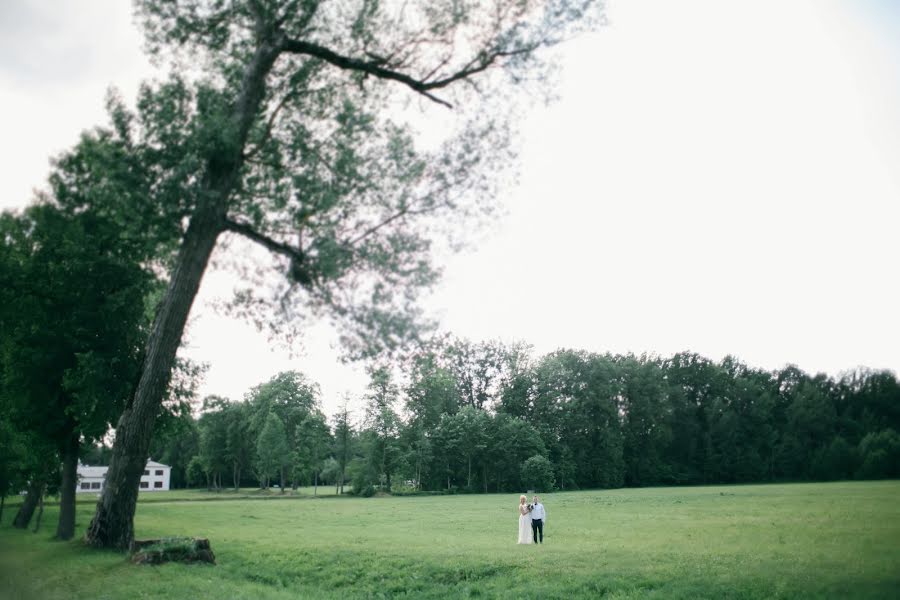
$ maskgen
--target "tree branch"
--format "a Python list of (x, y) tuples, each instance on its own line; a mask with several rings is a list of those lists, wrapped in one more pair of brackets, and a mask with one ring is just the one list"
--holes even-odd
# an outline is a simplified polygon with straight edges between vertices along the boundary
[(348, 242), (347, 245), (351, 247), (354, 246), (366, 238), (372, 235), (396, 220), (406, 216), (425, 214), (429, 213), (444, 207), (447, 203), (439, 203), (429, 207), (414, 209), (409, 205), (400, 209), (395, 213), (376, 224), (371, 226)]
[(534, 51), (534, 46), (505, 51), (499, 50), (481, 52), (460, 70), (450, 75), (434, 80), (428, 81), (428, 77), (421, 79), (382, 66), (384, 59), (366, 60), (344, 56), (317, 44), (300, 40), (286, 39), (283, 44), (283, 49), (287, 52), (315, 57), (343, 69), (360, 71), (379, 78), (397, 81), (437, 103), (452, 108), (450, 103), (434, 95), (429, 91), (445, 87), (456, 81), (470, 77), (489, 68), (500, 58)]
[(297, 95), (297, 94), (292, 91), (287, 93), (276, 106), (272, 112), (266, 124), (262, 139), (257, 143), (256, 147), (247, 152), (244, 157), (246, 159), (250, 159), (261, 150), (261, 149), (269, 139), (271, 135), (274, 122), (278, 114), (288, 101)]
[(280, 242), (274, 240), (256, 231), (248, 224), (242, 223), (225, 218), (225, 229), (241, 235), (263, 246), (273, 252), (287, 257), (292, 259), (303, 260), (304, 256), (301, 250)]
[(313, 287), (316, 282), (313, 270), (307, 265), (306, 254), (300, 249), (274, 240), (256, 231), (248, 224), (242, 223), (226, 218), (225, 223), (225, 229), (241, 235), (261, 245), (272, 252), (286, 257), (290, 259), (289, 275), (298, 283), (307, 288)]

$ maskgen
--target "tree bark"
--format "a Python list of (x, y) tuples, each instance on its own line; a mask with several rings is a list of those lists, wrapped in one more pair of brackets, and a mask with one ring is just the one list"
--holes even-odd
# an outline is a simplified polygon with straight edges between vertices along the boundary
[(127, 550), (133, 539), (133, 524), (140, 479), (146, 466), (152, 433), (159, 407), (166, 393), (176, 353), (189, 312), (224, 219), (224, 201), (206, 207), (194, 216), (183, 241), (171, 282), (157, 314), (148, 344), (144, 365), (135, 396), (118, 421), (114, 446), (104, 488), (86, 535), (86, 542), (92, 546)]
[(38, 481), (34, 480), (29, 483), (26, 496), (15, 517), (13, 523), (14, 528), (24, 529), (28, 527), (39, 501), (39, 497), (42, 491), (44, 485), (43, 481)]
[(85, 538), (90, 546), (127, 550), (134, 538), (133, 522), (140, 479), (148, 458), (150, 442), (159, 408), (166, 394), (176, 354), (190, 310), (218, 236), (225, 228), (229, 197), (238, 183), (248, 134), (266, 92), (266, 78), (281, 51), (281, 39), (260, 39), (253, 57), (245, 67), (240, 90), (230, 117), (234, 128), (223, 127), (221, 146), (213, 149), (206, 159), (206, 170), (197, 195), (198, 200), (180, 248), (168, 288), (157, 312), (148, 342), (140, 379), (134, 397), (119, 419), (106, 484)]
[(55, 537), (60, 540), (70, 540), (74, 535), (76, 508), (75, 498), (77, 481), (77, 468), (80, 443), (78, 433), (72, 432), (69, 437), (62, 452), (63, 458), (63, 466), (60, 493), (60, 508), (58, 525)]
[(5, 493), (1, 495), (0, 496), (0, 525), (2, 525), (2, 517), (5, 504), (5, 497), (6, 497)]
[(285, 493), (285, 468), (282, 466), (280, 469), (280, 493), (283, 494)]

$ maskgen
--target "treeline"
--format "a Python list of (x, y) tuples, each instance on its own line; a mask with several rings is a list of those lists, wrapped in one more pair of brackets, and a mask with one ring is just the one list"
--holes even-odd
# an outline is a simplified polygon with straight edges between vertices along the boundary
[(330, 427), (321, 411), (317, 386), (298, 373), (284, 373), (253, 390), (243, 402), (209, 398), (199, 419), (172, 419), (154, 442), (153, 457), (173, 466), (173, 484), (221, 487), (276, 482), (281, 486), (351, 483), (356, 492), (434, 490), (483, 492), (661, 485), (900, 477), (900, 383), (891, 371), (856, 370), (838, 378), (808, 374), (793, 366), (772, 372), (753, 368), (729, 357), (718, 363), (688, 352), (669, 357), (614, 355), (565, 350), (534, 358), (527, 346), (449, 340), (392, 368), (372, 368), (363, 411), (353, 417), (345, 408), (331, 418)]

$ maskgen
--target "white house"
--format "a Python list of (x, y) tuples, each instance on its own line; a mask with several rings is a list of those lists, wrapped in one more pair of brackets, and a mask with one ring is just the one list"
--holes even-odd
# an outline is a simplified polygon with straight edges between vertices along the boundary
[[(149, 459), (140, 481), (140, 491), (162, 491), (170, 489), (170, 481), (171, 467)], [(102, 466), (91, 466), (79, 464), (77, 470), (79, 484), (76, 488), (77, 493), (100, 492), (103, 488), (108, 467)]]

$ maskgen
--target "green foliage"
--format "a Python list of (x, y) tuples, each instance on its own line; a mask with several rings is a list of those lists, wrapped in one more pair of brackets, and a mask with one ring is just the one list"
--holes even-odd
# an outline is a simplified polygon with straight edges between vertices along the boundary
[(370, 451), (371, 461), (382, 489), (391, 490), (391, 477), (396, 468), (399, 455), (397, 439), (401, 422), (394, 408), (398, 398), (399, 390), (392, 380), (390, 372), (385, 368), (375, 368), (370, 373), (370, 383), (368, 387), (365, 422), (367, 429), (371, 434)]
[[(159, 239), (172, 237), (162, 223), (180, 224), (197, 210), (223, 172), (230, 178), (222, 200), (232, 229), (278, 253), (283, 285), (272, 294), (259, 294), (262, 286), (248, 285), (230, 304), (236, 313), (290, 336), (312, 315), (328, 313), (344, 327), (345, 348), (354, 356), (368, 356), (396, 349), (426, 325), (415, 303), (416, 295), (435, 281), (439, 270), (430, 262), (434, 241), (450, 231), (450, 220), (476, 222), (491, 212), (499, 174), (511, 165), (510, 131), (517, 104), (545, 94), (549, 55), (540, 51), (594, 25), (603, 8), (596, 0), (499, 0), (489, 3), (410, 5), (400, 10), (375, 3), (346, 0), (326, 9), (317, 2), (219, 2), (214, 0), (180, 3), (140, 0), (137, 10), (150, 52), (171, 62), (174, 72), (167, 81), (142, 87), (134, 113), (115, 97), (110, 100), (113, 129), (94, 134), (111, 150), (102, 156), (114, 178), (111, 190), (128, 189), (120, 203), (152, 205), (149, 222), (160, 228)], [(397, 106), (416, 97), (456, 107), (442, 144), (421, 144), (414, 134), (420, 117), (409, 118)], [(183, 64), (204, 64), (202, 77), (186, 78)], [(523, 95), (502, 92), (514, 86), (528, 89)]]
[(379, 478), (373, 461), (368, 458), (358, 457), (351, 461), (348, 467), (348, 473), (352, 487), (352, 493), (357, 495), (362, 493), (367, 489), (372, 488), (374, 494), (374, 486), (379, 484)]
[(21, 428), (32, 429), (57, 444), (70, 437), (75, 430), (89, 442), (100, 439), (118, 417), (134, 387), (147, 331), (143, 302), (153, 287), (153, 279), (118, 242), (119, 234), (115, 221), (92, 211), (70, 214), (48, 202), (33, 205), (21, 215), (0, 214), (0, 325), (4, 331), (0, 352), (0, 391)]
[(812, 470), (814, 477), (824, 480), (832, 479), (837, 480), (849, 479), (853, 477), (857, 470), (859, 463), (859, 455), (856, 449), (849, 444), (842, 436), (836, 436), (828, 446), (822, 448), (815, 456)]
[(275, 475), (288, 464), (289, 456), (289, 446), (284, 424), (277, 414), (270, 412), (267, 416), (263, 427), (257, 440), (255, 469), (263, 487), (268, 487), (269, 478)]
[[(521, 344), (493, 354), (505, 363), (489, 370), (505, 373), (487, 403), (494, 411), (480, 409), (460, 402), (456, 378), (467, 371), (442, 367), (445, 353), (432, 347), (408, 361), (409, 383), (401, 391), (386, 368), (373, 371), (365, 417), (360, 432), (354, 430), (346, 407), (332, 418), (333, 433), (318, 408), (318, 388), (300, 374), (281, 374), (253, 390), (244, 403), (210, 399), (199, 421), (202, 464), (208, 475), (193, 480), (221, 488), (221, 478), (232, 475), (236, 487), (256, 464), (260, 433), (271, 411), (293, 427), (285, 469), (293, 485), (350, 482), (357, 492), (370, 485), (381, 490), (404, 493), (427, 491), (519, 491), (550, 482), (561, 489), (701, 483), (712, 481), (745, 482), (787, 479), (835, 479), (896, 477), (896, 435), (892, 427), (867, 433), (869, 423), (893, 423), (891, 380), (879, 372), (852, 373), (839, 380), (809, 376), (793, 367), (773, 373), (749, 368), (730, 357), (718, 363), (687, 353), (668, 358), (602, 355), (564, 350), (532, 361)], [(545, 457), (553, 475), (534, 482), (522, 465), (534, 456)], [(405, 419), (392, 407), (404, 397)], [(476, 345), (455, 343), (457, 349)]]
[(25, 488), (28, 476), (29, 452), (28, 436), (17, 430), (9, 420), (7, 415), (0, 416), (0, 497), (4, 497)]
[(187, 483), (190, 485), (200, 485), (208, 481), (207, 474), (208, 470), (201, 456), (196, 454), (187, 465)]
[(522, 482), (527, 489), (543, 492), (553, 491), (555, 483), (553, 466), (547, 458), (541, 455), (537, 455), (529, 458), (522, 464), (521, 469)]
[(894, 429), (888, 429), (867, 434), (860, 442), (859, 449), (862, 462), (859, 474), (862, 478), (875, 479), (894, 477), (900, 476), (900, 436)]

